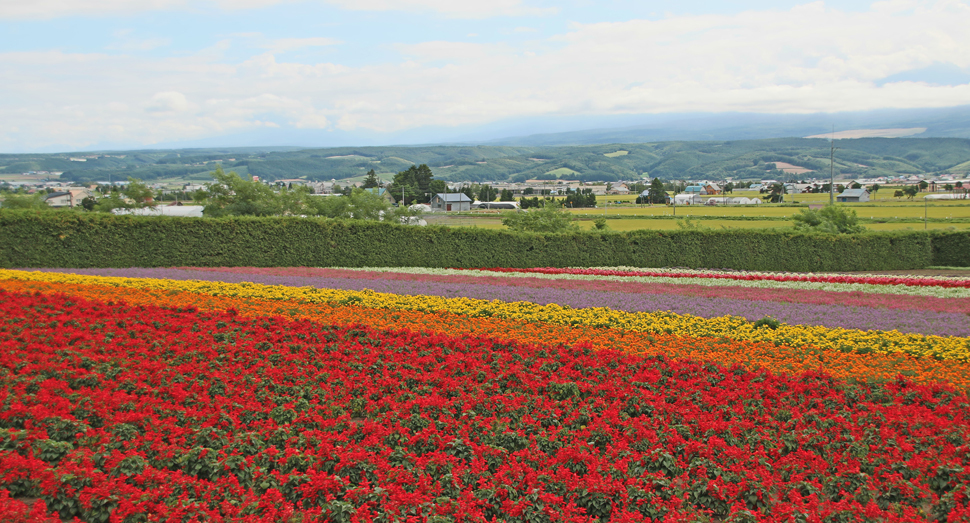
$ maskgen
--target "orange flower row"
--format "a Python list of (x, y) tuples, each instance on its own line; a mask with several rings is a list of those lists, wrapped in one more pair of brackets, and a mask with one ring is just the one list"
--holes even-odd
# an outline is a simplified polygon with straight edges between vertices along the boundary
[(725, 338), (690, 337), (656, 334), (651, 335), (610, 328), (561, 325), (479, 317), (473, 318), (446, 312), (424, 312), (387, 309), (371, 309), (347, 305), (310, 304), (297, 302), (218, 296), (179, 291), (11, 280), (1, 280), (0, 288), (15, 292), (63, 293), (88, 299), (167, 307), (195, 307), (201, 310), (236, 310), (245, 316), (280, 316), (342, 326), (360, 324), (379, 329), (403, 329), (451, 335), (487, 336), (501, 340), (550, 345), (567, 344), (587, 344), (594, 349), (612, 349), (648, 356), (658, 355), (712, 362), (727, 366), (738, 365), (794, 374), (810, 371), (821, 371), (844, 381), (888, 381), (902, 375), (918, 384), (945, 383), (962, 390), (970, 390), (970, 363), (917, 358), (901, 354), (863, 354), (825, 350), (813, 347), (792, 347), (762, 342), (738, 341)]

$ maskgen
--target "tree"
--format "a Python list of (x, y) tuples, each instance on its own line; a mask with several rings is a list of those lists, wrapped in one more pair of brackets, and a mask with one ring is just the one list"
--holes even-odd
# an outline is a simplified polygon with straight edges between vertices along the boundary
[(893, 197), (898, 198), (896, 199), (903, 197), (905, 194), (903, 190), (895, 190)]
[(128, 185), (123, 188), (122, 192), (126, 197), (134, 202), (135, 208), (141, 208), (155, 205), (154, 200), (154, 191), (140, 180), (132, 177), (128, 177)]
[(668, 197), (666, 190), (664, 188), (664, 184), (658, 178), (654, 178), (648, 190), (648, 202), (651, 203), (663, 204), (667, 203)]
[(402, 205), (409, 205), (415, 203), (426, 203), (430, 202), (431, 183), (433, 178), (433, 173), (425, 163), (419, 166), (413, 165), (406, 170), (397, 173), (394, 177), (392, 184), (387, 188), (396, 199), (401, 196), (403, 191), (403, 198)]
[(190, 195), (191, 198), (194, 203), (203, 203), (208, 199), (209, 195), (208, 191), (204, 189), (200, 188), (192, 192)]
[(107, 196), (101, 199), (94, 205), (93, 210), (100, 212), (110, 212), (116, 209), (136, 209), (155, 206), (154, 191), (138, 179), (129, 177), (127, 186), (119, 190), (114, 186)]
[(535, 191), (534, 192), (534, 188), (530, 187), (526, 187), (528, 188), (524, 189), (522, 194), (525, 195), (533, 195)]
[(596, 207), (596, 197), (593, 193), (592, 189), (587, 188), (578, 191), (574, 191), (567, 189), (566, 197), (563, 201), (563, 205), (568, 208), (573, 208)]
[(551, 233), (558, 233), (578, 231), (579, 227), (575, 222), (574, 217), (567, 211), (557, 205), (546, 205), (539, 208), (521, 212), (509, 211), (503, 213), (502, 224), (513, 231), (520, 232)]
[(784, 201), (784, 194), (786, 194), (786, 189), (784, 184), (779, 182), (771, 185), (769, 189), (769, 195), (767, 199), (771, 203), (778, 203)]
[[(336, 196), (314, 197), (308, 199), (306, 205), (306, 214), (337, 219), (370, 220), (380, 220), (387, 214), (392, 214), (390, 205), (387, 200), (373, 192), (358, 188), (353, 188), (349, 196)], [(399, 212), (403, 212), (407, 208), (399, 207)]]
[(498, 191), (492, 187), (488, 185), (481, 185), (478, 190), (477, 197), (479, 201), (484, 202), (491, 202), (495, 200), (498, 195)]
[(300, 186), (294, 189), (282, 188), (279, 193), (266, 185), (253, 180), (243, 180), (234, 170), (226, 174), (220, 165), (211, 174), (216, 181), (207, 186), (208, 195), (204, 203), (203, 214), (208, 217), (217, 217), (238, 215), (261, 216), (274, 216), (290, 214), (302, 214), (309, 190), (306, 186)]
[(81, 200), (81, 207), (87, 211), (94, 211), (98, 200), (92, 196), (87, 196)]
[(921, 181), (920, 181), (918, 185), (920, 191), (923, 191), (927, 189), (929, 185), (925, 180)]
[(380, 186), (381, 182), (378, 178), (374, 169), (371, 169), (367, 174), (362, 186), (364, 188), (376, 188)]
[(512, 191), (508, 189), (503, 189), (500, 195), (499, 200), (505, 202), (514, 200), (514, 196)]
[(850, 187), (852, 188), (850, 189), (862, 189), (863, 187), (862, 185), (857, 182), (853, 182)]
[(842, 234), (864, 232), (866, 228), (858, 224), (858, 219), (855, 210), (833, 205), (827, 205), (820, 210), (804, 209), (791, 217), (795, 223), (794, 229), (801, 230), (837, 234)]
[(429, 184), (429, 193), (432, 195), (440, 193), (446, 193), (448, 190), (447, 183), (443, 180), (431, 180)]
[(49, 205), (44, 201), (43, 197), (46, 193), (42, 194), (38, 192), (33, 194), (19, 194), (11, 192), (4, 192), (2, 196), (2, 209), (22, 209), (45, 210), (50, 209)]
[(542, 206), (542, 204), (538, 197), (534, 197), (530, 199), (523, 196), (520, 200), (520, 208), (524, 210), (531, 208), (538, 208)]
[(728, 182), (724, 187), (724, 192), (725, 194), (729, 193), (733, 193), (734, 187), (735, 189), (735, 184), (732, 182)]
[(873, 184), (870, 188), (870, 192), (874, 199), (876, 194), (879, 190), (882, 187), (878, 184)]
[(903, 193), (911, 200), (919, 193), (919, 189), (916, 185), (912, 185), (904, 188)]

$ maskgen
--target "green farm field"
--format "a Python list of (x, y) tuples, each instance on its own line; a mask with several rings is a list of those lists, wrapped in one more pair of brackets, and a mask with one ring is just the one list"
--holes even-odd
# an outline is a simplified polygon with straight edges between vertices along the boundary
[[(601, 199), (601, 207), (594, 209), (577, 209), (570, 211), (575, 215), (583, 229), (593, 229), (593, 220), (606, 216), (610, 230), (627, 231), (644, 229), (665, 230), (678, 229), (683, 218), (689, 218), (699, 226), (712, 229), (792, 228), (791, 216), (806, 208), (806, 204), (764, 204), (753, 206), (718, 206), (696, 205), (687, 206), (647, 205), (641, 206), (630, 203), (613, 204), (604, 209)], [(871, 230), (878, 231), (930, 229), (970, 229), (970, 201), (932, 201), (925, 204), (922, 199), (907, 200), (881, 199), (867, 203), (843, 205), (856, 211), (862, 225)], [(487, 214), (465, 213), (458, 215), (426, 217), (430, 223), (451, 226), (467, 226), (491, 229), (503, 229), (500, 215), (492, 211)], [(827, 203), (827, 195), (804, 195), (811, 204)], [(621, 200), (625, 197), (610, 197), (611, 202)], [(923, 224), (924, 212), (928, 222)]]
[[(796, 196), (794, 206), (790, 201), (783, 204), (740, 205), (734, 206), (680, 205), (675, 210), (670, 205), (637, 205), (632, 202), (636, 197), (626, 196), (611, 196), (605, 210), (608, 217), (617, 215), (634, 217), (665, 216), (679, 216), (730, 217), (758, 217), (787, 219), (804, 209), (806, 205), (820, 205), (827, 204), (829, 199), (827, 194), (805, 194)], [(970, 219), (970, 200), (938, 200), (926, 202), (921, 198), (907, 199), (882, 198), (866, 203), (840, 204), (854, 210), (861, 219), (877, 220), (894, 219), (922, 219), (925, 211), (929, 219)], [(598, 209), (578, 209), (571, 211), (578, 215), (604, 215), (604, 204), (601, 196)], [(762, 196), (755, 193), (752, 197)], [(619, 204), (613, 203), (617, 201), (624, 202)]]
[[(792, 215), (800, 212), (806, 206), (797, 206), (770, 204), (764, 204), (755, 206), (740, 206), (732, 207), (699, 205), (695, 206), (680, 206), (674, 207), (661, 205), (638, 207), (630, 207), (616, 206), (605, 209), (605, 216), (653, 217), (658, 216), (721, 217), (745, 218), (749, 217), (789, 219)], [(970, 204), (932, 203), (925, 206), (921, 205), (883, 205), (847, 206), (856, 211), (859, 218), (869, 220), (908, 219), (923, 219), (925, 213), (929, 219), (970, 219)], [(586, 216), (595, 217), (604, 215), (604, 209), (578, 209), (571, 211), (581, 218)]]

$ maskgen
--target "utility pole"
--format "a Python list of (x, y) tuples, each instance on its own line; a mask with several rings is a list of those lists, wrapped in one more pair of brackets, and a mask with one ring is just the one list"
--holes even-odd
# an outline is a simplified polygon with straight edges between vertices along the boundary
[(834, 127), (833, 125), (832, 139), (830, 140), (831, 144), (830, 161), (830, 205), (834, 205), (834, 187), (835, 189), (834, 180), (834, 151), (839, 148), (834, 147)]

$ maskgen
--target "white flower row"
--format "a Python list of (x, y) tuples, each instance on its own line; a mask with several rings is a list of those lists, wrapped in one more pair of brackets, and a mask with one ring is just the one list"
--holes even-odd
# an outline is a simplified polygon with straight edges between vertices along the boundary
[(622, 266), (614, 267), (574, 267), (570, 269), (583, 270), (599, 270), (633, 272), (669, 273), (673, 274), (722, 275), (743, 277), (744, 276), (777, 277), (800, 277), (837, 278), (841, 277), (862, 278), (895, 278), (913, 280), (968, 282), (970, 278), (949, 276), (897, 275), (884, 274), (858, 273), (849, 274), (843, 273), (827, 273), (823, 272), (809, 273), (776, 272), (768, 271), (722, 270), (681, 268), (646, 268)]
[[(345, 270), (410, 274), (421, 274), (451, 276), (483, 276), (517, 278), (531, 278), (555, 280), (617, 281), (621, 282), (658, 283), (674, 285), (684, 285), (688, 284), (712, 287), (738, 287), (772, 289), (796, 289), (841, 292), (861, 292), (875, 294), (925, 296), (943, 298), (963, 298), (970, 297), (970, 288), (949, 288), (929, 286), (885, 285), (872, 284), (760, 280), (745, 280), (714, 278), (622, 276), (614, 275), (584, 275), (502, 272), (432, 268), (378, 267), (366, 268), (339, 268)], [(698, 271), (697, 274), (709, 274), (717, 271)]]

